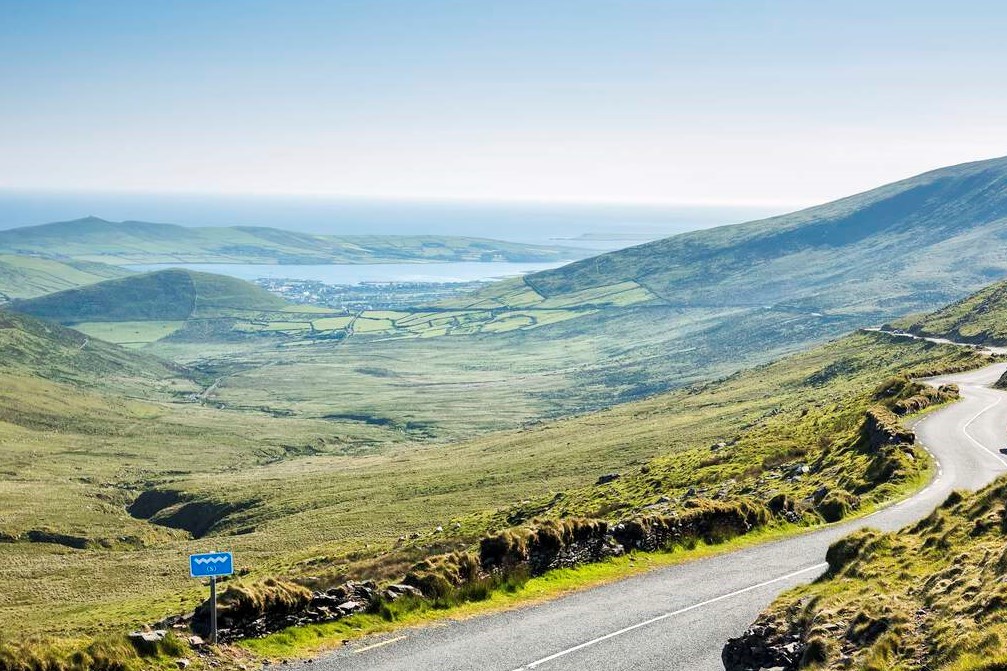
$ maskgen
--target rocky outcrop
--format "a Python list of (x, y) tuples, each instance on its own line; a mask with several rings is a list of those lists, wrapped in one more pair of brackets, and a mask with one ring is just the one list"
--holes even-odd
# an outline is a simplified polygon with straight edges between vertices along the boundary
[[(249, 638), (259, 638), (292, 626), (335, 621), (352, 615), (370, 610), (381, 600), (393, 601), (406, 596), (419, 597), (422, 593), (416, 588), (408, 585), (394, 584), (381, 589), (373, 582), (348, 582), (327, 590), (313, 592), (297, 584), (279, 580), (268, 580), (263, 583), (228, 587), (218, 598), (218, 637), (223, 642)], [(205, 636), (209, 633), (209, 603), (207, 600), (190, 617), (182, 616), (158, 624), (164, 626), (186, 623), (198, 634)]]
[(760, 619), (740, 637), (730, 639), (722, 651), (722, 660), (726, 671), (797, 671), (809, 651), (809, 646), (803, 641), (799, 632), (786, 627), (781, 628), (777, 624)]
[(870, 448), (876, 450), (888, 445), (915, 444), (916, 436), (914, 432), (902, 426), (897, 415), (886, 407), (876, 406), (868, 411), (864, 423), (863, 432)]
[(537, 575), (553, 569), (600, 561), (633, 550), (653, 551), (700, 541), (718, 543), (746, 533), (769, 522), (772, 513), (765, 506), (752, 500), (722, 501), (690, 499), (681, 511), (672, 514), (637, 517), (612, 523), (601, 520), (545, 520), (532, 527), (509, 530), (483, 539), (480, 544), (479, 562), (483, 571), (489, 572), (526, 567), (531, 575)]

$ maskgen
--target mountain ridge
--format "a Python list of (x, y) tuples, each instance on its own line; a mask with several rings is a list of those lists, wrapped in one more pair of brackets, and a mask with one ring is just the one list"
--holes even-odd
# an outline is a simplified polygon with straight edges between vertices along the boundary
[(8, 229), (0, 231), (0, 253), (41, 255), (122, 265), (169, 263), (260, 263), (271, 264), (495, 261), (552, 262), (582, 258), (591, 252), (575, 247), (525, 244), (478, 237), (423, 235), (320, 235), (260, 226), (196, 227), (131, 220), (116, 222), (90, 216), (79, 219)]
[[(986, 227), (997, 240), (1007, 239), (1007, 156), (938, 169), (818, 206), (767, 219), (692, 232), (612, 252), (525, 277), (528, 286), (548, 297), (631, 279), (668, 302), (725, 302), (738, 296), (739, 274), (744, 274), (751, 303), (814, 298), (818, 308), (849, 308), (849, 285), (862, 289), (864, 307), (884, 314), (883, 306), (870, 305), (871, 273), (887, 263), (885, 255), (909, 257), (900, 246), (938, 247)], [(991, 278), (989, 270), (1007, 274), (1007, 256), (981, 253), (972, 253), (986, 265), (977, 274), (984, 283)], [(914, 279), (904, 272), (893, 274), (905, 283), (902, 293), (912, 293)], [(842, 251), (846, 268), (822, 256)], [(807, 267), (832, 274), (818, 282)], [(921, 303), (935, 305), (953, 297), (947, 294)], [(841, 282), (848, 286), (837, 290), (833, 285)]]

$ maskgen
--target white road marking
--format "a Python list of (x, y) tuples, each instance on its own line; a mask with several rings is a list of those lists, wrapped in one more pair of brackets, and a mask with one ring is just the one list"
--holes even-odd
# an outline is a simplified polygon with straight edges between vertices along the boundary
[[(742, 594), (816, 570), (820, 570), (827, 567), (827, 563), (820, 563), (771, 580), (760, 583), (689, 606), (675, 611), (669, 612), (591, 640), (527, 664), (513, 671), (529, 671), (549, 662), (635, 630), (678, 615)], [(968, 433), (967, 428), (984, 414), (999, 404), (1005, 397), (999, 396), (996, 400), (979, 411), (964, 424), (962, 430), (966, 437), (979, 447), (1003, 462), (1004, 458), (981, 443)], [(933, 481), (925, 488), (912, 497), (899, 502), (893, 508), (912, 502), (937, 484), (944, 474), (943, 467), (931, 452), (931, 456), (937, 464), (937, 474)], [(884, 511), (879, 510), (866, 517), (871, 517)], [(924, 448), (929, 453), (930, 449)]]
[(353, 650), (354, 654), (359, 654), (365, 652), (388, 645), (406, 639), (406, 636), (401, 636), (383, 641), (367, 646)]
[(826, 568), (828, 564), (823, 562), (782, 576), (698, 603), (670, 612), (655, 617), (586, 642), (532, 662), (513, 671), (525, 671), (536, 668), (541, 665), (572, 653), (592, 646), (596, 644), (622, 635), (635, 630), (678, 615), (742, 594), (776, 583), (784, 581), (802, 574)]
[(981, 410), (964, 424), (962, 431), (965, 436), (976, 445), (993, 456), (1002, 463), (1004, 463), (1004, 456), (987, 447), (971, 435), (968, 431), (968, 427), (989, 410), (998, 405), (1003, 399), (1003, 395), (998, 395), (997, 399), (992, 403)]

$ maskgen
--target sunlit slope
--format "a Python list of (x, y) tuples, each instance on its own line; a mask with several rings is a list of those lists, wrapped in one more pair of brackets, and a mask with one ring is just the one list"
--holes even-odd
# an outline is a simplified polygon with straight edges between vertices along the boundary
[[(754, 649), (764, 662), (781, 660), (787, 651), (797, 651), (802, 663), (778, 668), (939, 670), (944, 671), (993, 671), (1007, 667), (1007, 629), (1002, 618), (1007, 596), (1003, 575), (1007, 562), (1005, 543), (1007, 481), (1003, 477), (976, 493), (954, 492), (936, 511), (913, 526), (889, 534), (866, 528), (830, 546), (827, 556), (829, 569), (826, 575), (810, 585), (785, 593), (766, 610), (744, 637), (729, 644), (730, 656), (744, 662)], [(731, 663), (729, 669), (749, 668), (749, 664)]]
[(757, 306), (784, 304), (816, 311), (892, 314), (942, 304), (1007, 274), (1007, 157), (945, 168), (796, 213), (755, 222), (693, 232), (588, 259), (526, 277), (527, 284), (542, 296), (551, 299), (593, 288), (613, 286), (627, 281), (636, 283), (666, 303), (682, 307)]
[(63, 258), (118, 264), (169, 263), (229, 263), (300, 264), (409, 262), (500, 261), (545, 262), (581, 258), (590, 252), (573, 248), (516, 243), (473, 237), (421, 235), (414, 236), (318, 235), (264, 227), (186, 227), (177, 225), (134, 221), (115, 222), (89, 217), (76, 220), (0, 231), (0, 253), (58, 255)]
[(278, 311), (288, 306), (283, 300), (248, 282), (225, 276), (178, 269), (169, 269), (95, 284), (13, 303), (11, 309), (61, 323), (141, 321), (148, 320), (182, 320), (223, 316), (237, 312)]
[(0, 374), (32, 377), (93, 387), (98, 386), (120, 390), (124, 386), (135, 388), (159, 384), (172, 380), (180, 381), (187, 378), (188, 373), (179, 367), (152, 356), (131, 352), (50, 322), (42, 321), (26, 315), (0, 310)]
[(956, 340), (980, 344), (1001, 345), (1007, 344), (1007, 282), (1000, 282), (990, 286), (955, 303), (925, 316), (913, 316), (894, 321), (889, 327), (906, 330), (919, 335), (945, 337)]
[[(0, 375), (0, 406), (12, 408), (16, 423), (0, 416), (0, 472), (15, 473), (0, 486), (0, 501), (10, 513), (0, 518), (0, 531), (15, 540), (0, 544), (0, 582), (12, 605), (0, 615), (0, 623), (34, 633), (91, 634), (103, 626), (135, 627), (191, 605), (205, 594), (183, 571), (185, 555), (211, 544), (234, 550), (254, 579), (282, 572), (398, 571), (423, 554), (470, 542), (478, 535), (539, 514), (615, 517), (649, 509), (663, 494), (679, 506), (690, 484), (734, 494), (754, 477), (767, 475), (769, 485), (799, 461), (811, 464), (826, 443), (822, 431), (855, 434), (860, 413), (877, 383), (889, 374), (974, 366), (978, 357), (967, 350), (862, 333), (824, 348), (708, 386), (657, 397), (599, 414), (422, 450), (393, 438), (383, 427), (218, 409), (217, 404), (168, 404), (129, 400), (32, 377)], [(871, 455), (856, 453), (842, 476), (846, 482)], [(618, 482), (600, 489), (594, 485), (600, 473), (623, 473)], [(732, 444), (711, 461), (709, 446), (722, 441)], [(396, 539), (414, 533), (422, 537), (402, 546)], [(81, 547), (67, 563), (67, 547)], [(812, 488), (810, 477), (792, 487)]]
[(128, 275), (129, 271), (112, 265), (75, 261), (62, 261), (34, 256), (22, 256), (7, 254), (0, 254), (0, 302), (7, 300), (29, 298)]

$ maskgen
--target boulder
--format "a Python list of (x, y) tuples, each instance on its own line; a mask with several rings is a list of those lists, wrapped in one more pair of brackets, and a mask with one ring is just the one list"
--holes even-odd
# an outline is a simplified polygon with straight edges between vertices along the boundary
[(422, 592), (418, 589), (410, 585), (400, 584), (392, 584), (387, 587), (386, 591), (394, 593), (400, 596), (409, 595), (409, 596), (422, 597)]
[(353, 600), (340, 603), (336, 608), (343, 616), (348, 615), (363, 609), (363, 604)]

